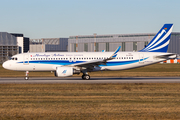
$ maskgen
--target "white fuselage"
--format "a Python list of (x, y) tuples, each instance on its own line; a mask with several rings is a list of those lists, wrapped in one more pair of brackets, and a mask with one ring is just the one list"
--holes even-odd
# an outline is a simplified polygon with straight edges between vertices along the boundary
[[(106, 59), (111, 56), (114, 52), (55, 52), (57, 53), (50, 52), (47, 52), (43, 53), (26, 53), (14, 55), (11, 60), (9, 60), (4, 63), (3, 62), (3, 67), (10, 70), (21, 71), (56, 71), (56, 67), (61, 66), (66, 66), (84, 62), (96, 60)], [(100, 65), (94, 68), (92, 71), (107, 70), (121, 70), (134, 68), (148, 65), (160, 62), (166, 60), (165, 58), (156, 58), (156, 56), (158, 56), (167, 55), (171, 53), (150, 52), (118, 52), (116, 58), (112, 60), (106, 61), (108, 62), (104, 65)], [(176, 57), (175, 53), (173, 57), (172, 55), (171, 58), (175, 58)]]

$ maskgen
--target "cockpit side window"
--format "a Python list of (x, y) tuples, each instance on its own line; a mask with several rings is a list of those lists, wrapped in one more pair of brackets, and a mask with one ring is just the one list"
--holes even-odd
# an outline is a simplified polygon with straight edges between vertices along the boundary
[(18, 59), (13, 57), (9, 60), (18, 60)]

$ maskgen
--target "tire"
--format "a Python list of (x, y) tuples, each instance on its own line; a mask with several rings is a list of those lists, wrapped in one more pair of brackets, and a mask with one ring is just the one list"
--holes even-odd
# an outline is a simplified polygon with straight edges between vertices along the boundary
[(28, 80), (30, 78), (27, 76), (23, 79)]
[(84, 76), (85, 80), (89, 80), (90, 78), (90, 76), (88, 75), (86, 75)]
[(85, 80), (89, 80), (90, 78), (90, 76), (88, 75), (82, 75), (82, 79)]
[(82, 79), (84, 80), (85, 79), (85, 75), (82, 75)]

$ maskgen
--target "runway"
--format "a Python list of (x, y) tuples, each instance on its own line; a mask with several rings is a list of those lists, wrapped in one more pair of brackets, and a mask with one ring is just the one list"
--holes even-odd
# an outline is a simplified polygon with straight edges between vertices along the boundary
[(44, 78), (42, 77), (30, 77), (29, 80), (24, 80), (24, 78), (0, 78), (0, 84), (6, 84), (10, 83), (21, 84), (21, 83), (26, 84), (46, 84), (51, 83), (49, 84), (58, 83), (65, 83), (84, 84), (89, 84), (106, 83), (180, 83), (180, 77), (93, 77), (89, 80), (82, 80), (81, 78), (77, 77), (69, 77), (65, 78), (49, 77)]

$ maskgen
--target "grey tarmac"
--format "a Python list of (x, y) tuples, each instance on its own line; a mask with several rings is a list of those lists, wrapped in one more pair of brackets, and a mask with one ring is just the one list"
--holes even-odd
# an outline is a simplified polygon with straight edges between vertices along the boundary
[(0, 78), (0, 84), (6, 84), (10, 83), (21, 84), (21, 83), (26, 84), (47, 84), (60, 83), (64, 83), (69, 84), (67, 83), (84, 84), (88, 84), (111, 83), (180, 83), (180, 77), (91, 77), (91, 79), (89, 80), (83, 80), (79, 77), (69, 77), (65, 78), (51, 77), (30, 77), (29, 80), (24, 80), (24, 78)]

